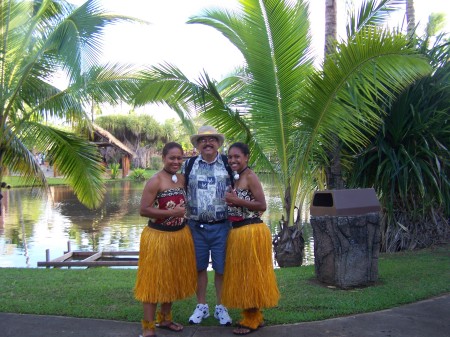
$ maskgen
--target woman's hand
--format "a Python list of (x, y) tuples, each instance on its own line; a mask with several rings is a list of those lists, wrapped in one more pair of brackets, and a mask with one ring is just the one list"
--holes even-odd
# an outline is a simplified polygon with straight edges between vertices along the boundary
[(229, 191), (226, 191), (225, 194), (225, 201), (228, 206), (236, 206), (236, 201), (237, 203), (239, 199), (237, 196), (236, 192), (233, 190)]
[(184, 200), (181, 200), (180, 204), (177, 204), (173, 209), (172, 207), (173, 214), (172, 212), (171, 216), (176, 217), (184, 217), (186, 211), (185, 204)]

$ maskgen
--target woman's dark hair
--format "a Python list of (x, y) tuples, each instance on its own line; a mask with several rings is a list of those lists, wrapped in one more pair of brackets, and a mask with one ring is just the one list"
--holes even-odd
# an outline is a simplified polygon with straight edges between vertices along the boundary
[(162, 153), (163, 156), (166, 156), (171, 149), (176, 148), (180, 149), (182, 153), (184, 153), (183, 150), (182, 146), (179, 143), (175, 142), (169, 142), (168, 144), (167, 142), (163, 148)]
[(248, 145), (244, 143), (240, 142), (235, 142), (237, 143), (233, 143), (229, 148), (229, 150), (233, 148), (234, 147), (240, 149), (243, 154), (245, 155), (249, 155), (250, 153)]

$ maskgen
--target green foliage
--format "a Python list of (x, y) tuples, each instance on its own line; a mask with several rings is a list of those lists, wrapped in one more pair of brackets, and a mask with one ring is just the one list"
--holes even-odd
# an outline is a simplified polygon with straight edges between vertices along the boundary
[(118, 163), (111, 163), (109, 166), (110, 171), (110, 175), (111, 179), (116, 179), (119, 173), (120, 168), (120, 164)]
[(163, 167), (162, 159), (161, 156), (152, 156), (150, 162), (150, 167), (148, 167), (148, 169), (153, 170), (161, 170)]
[(131, 173), (131, 178), (138, 181), (145, 180), (145, 169), (139, 168), (135, 168)]
[[(270, 325), (313, 321), (386, 309), (450, 292), (449, 269), (450, 257), (448, 253), (449, 245), (426, 250), (393, 254), (381, 254), (379, 261), (379, 282), (374, 286), (349, 290), (342, 290), (326, 287), (318, 283), (314, 275), (314, 266), (275, 269), (281, 296), (278, 306), (264, 311), (264, 315)], [(67, 269), (2, 268), (2, 276), (0, 280), (0, 312), (81, 317), (139, 322), (142, 318), (142, 305), (133, 298), (133, 290), (136, 277), (136, 269), (111, 269), (107, 268)], [(181, 322), (186, 321), (196, 303), (195, 295), (184, 300), (174, 302), (173, 309), (174, 319)], [(212, 304), (215, 299), (214, 282), (209, 282), (207, 292), (207, 301)], [(210, 326), (216, 326), (218, 321), (211, 317), (201, 323)], [(233, 309), (229, 312), (235, 321), (239, 320), (240, 310)], [(214, 278), (211, 271), (209, 278)]]

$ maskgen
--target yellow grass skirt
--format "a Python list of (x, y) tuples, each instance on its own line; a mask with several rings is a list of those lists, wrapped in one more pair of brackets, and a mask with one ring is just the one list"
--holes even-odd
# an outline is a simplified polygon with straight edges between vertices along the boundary
[(147, 227), (143, 231), (141, 235), (137, 278), (134, 292), (135, 298), (139, 301), (146, 303), (160, 303), (171, 302), (188, 297), (195, 294), (197, 283), (197, 274), (193, 241), (189, 227), (185, 226), (184, 228), (178, 231), (161, 231)]
[(273, 268), (272, 245), (271, 234), (267, 225), (263, 223), (247, 225), (237, 228), (231, 230), (227, 240), (226, 260), (224, 274), (224, 280), (222, 292), (222, 301), (225, 306), (232, 308), (264, 308), (273, 307), (277, 305), (280, 296), (275, 275)]

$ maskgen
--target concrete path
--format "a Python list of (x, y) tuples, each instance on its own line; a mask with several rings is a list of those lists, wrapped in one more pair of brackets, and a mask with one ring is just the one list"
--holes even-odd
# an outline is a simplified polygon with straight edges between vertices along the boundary
[[(268, 326), (250, 334), (253, 337), (354, 337), (450, 337), (450, 293), (439, 297), (395, 308), (372, 313), (362, 314), (321, 321), (286, 325)], [(141, 333), (140, 323), (133, 323), (114, 321), (53, 316), (25, 315), (18, 314), (0, 313), (0, 337), (113, 337), (117, 336), (126, 337), (136, 337)], [(172, 336), (185, 337), (212, 337), (233, 336), (232, 327), (213, 327), (191, 326), (187, 325), (181, 333), (169, 332), (165, 330), (157, 330), (158, 337)]]

